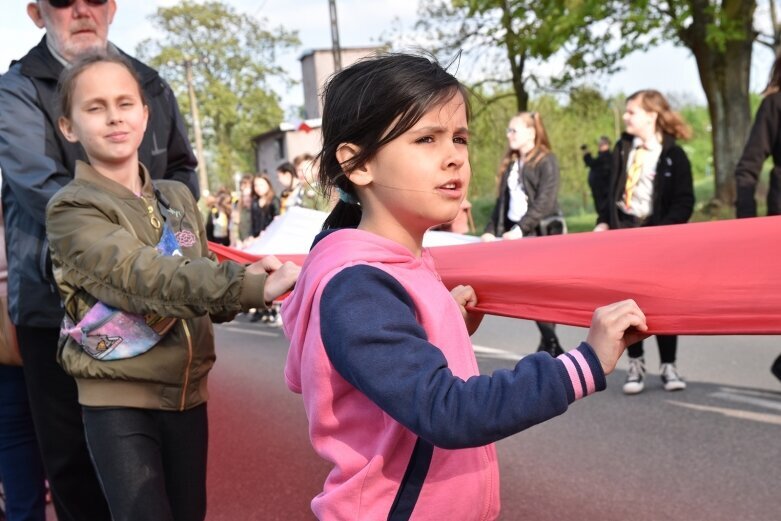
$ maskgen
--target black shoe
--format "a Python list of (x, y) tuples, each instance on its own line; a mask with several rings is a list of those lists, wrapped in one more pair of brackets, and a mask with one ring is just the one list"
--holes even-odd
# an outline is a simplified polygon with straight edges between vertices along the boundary
[(254, 323), (260, 321), (263, 315), (260, 311), (255, 311), (252, 315), (250, 319), (250, 322)]
[(781, 380), (781, 355), (779, 355), (774, 362), (771, 367), (771, 372), (777, 379)]

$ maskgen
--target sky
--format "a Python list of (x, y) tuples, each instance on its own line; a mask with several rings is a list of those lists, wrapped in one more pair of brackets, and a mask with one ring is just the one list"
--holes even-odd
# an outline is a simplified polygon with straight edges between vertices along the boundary
[[(593, 84), (608, 94), (622, 93), (627, 94), (643, 88), (655, 88), (675, 99), (689, 100), (704, 104), (705, 98), (698, 77), (695, 61), (687, 49), (665, 44), (644, 53), (633, 53), (622, 62), (623, 70), (609, 77), (592, 78)], [(301, 79), (299, 58), (305, 50), (330, 47), (329, 0), (224, 0), (237, 10), (267, 20), (271, 27), (281, 26), (298, 31), (301, 45), (297, 50), (280, 56), (280, 63), (294, 79)], [(337, 12), (341, 46), (346, 47), (376, 44), (381, 34), (387, 31), (395, 24), (408, 29), (416, 19), (418, 0), (395, 0), (391, 2), (375, 0), (337, 0)], [(117, 0), (118, 10), (110, 31), (110, 40), (128, 53), (134, 54), (136, 46), (143, 39), (156, 36), (147, 18), (159, 7), (173, 5), (176, 0)], [(3, 36), (3, 44), (0, 48), (0, 73), (5, 72), (11, 60), (20, 58), (39, 41), (43, 33), (27, 17), (25, 9), (27, 2), (20, 0), (4, 0), (4, 14), (0, 23), (0, 32)], [(773, 56), (769, 51), (757, 45), (754, 50), (754, 62), (752, 66), (751, 91), (761, 91), (767, 79)], [(292, 107), (303, 104), (303, 93), (300, 85), (287, 92), (279, 92), (287, 113)]]

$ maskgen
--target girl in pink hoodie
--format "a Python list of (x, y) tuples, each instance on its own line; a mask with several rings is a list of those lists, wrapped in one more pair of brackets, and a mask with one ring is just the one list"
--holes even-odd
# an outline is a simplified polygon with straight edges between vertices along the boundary
[(472, 288), (460, 285), (448, 293), (438, 276), (430, 254), (421, 246), (425, 230), (454, 219), (466, 194), (471, 174), (468, 158), (468, 103), (465, 89), (452, 75), (426, 57), (391, 53), (361, 61), (337, 73), (325, 87), (319, 176), (320, 186), (338, 189), (339, 200), (306, 260), (294, 292), (283, 306), (283, 323), (291, 344), (284, 375), (290, 389), (303, 395), (314, 450), (333, 465), (322, 492), (311, 502), (318, 519), (333, 520), (433, 519), (490, 520), (499, 516), (499, 479), (494, 442), (564, 412), (573, 401), (605, 388), (605, 374), (611, 372), (625, 347), (643, 336), (645, 316), (631, 299), (597, 309), (586, 342), (555, 359), (543, 351), (523, 358), (513, 369), (480, 376), (470, 339), (482, 318), (466, 310), (478, 301)]

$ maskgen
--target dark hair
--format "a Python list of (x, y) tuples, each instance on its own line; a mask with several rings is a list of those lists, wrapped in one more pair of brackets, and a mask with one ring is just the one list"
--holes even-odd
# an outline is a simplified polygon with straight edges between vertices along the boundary
[(667, 100), (659, 91), (651, 89), (644, 89), (636, 92), (629, 96), (626, 101), (638, 100), (645, 111), (650, 112), (654, 112), (657, 114), (656, 125), (656, 130), (670, 135), (679, 139), (690, 139), (692, 135), (691, 129), (680, 114), (672, 110)]
[(139, 76), (130, 61), (122, 55), (112, 50), (104, 51), (93, 51), (81, 56), (71, 64), (71, 66), (63, 70), (59, 79), (58, 86), (59, 103), (60, 115), (66, 118), (71, 118), (73, 97), (76, 81), (81, 74), (93, 65), (101, 63), (113, 63), (124, 67), (130, 74), (137, 84), (139, 93), (142, 102), (146, 107), (147, 103)]
[[(276, 196), (274, 188), (272, 183), (270, 179), (267, 175), (263, 174), (256, 174), (252, 179), (252, 197), (262, 203), (261, 206), (266, 206), (269, 202), (273, 201)], [(259, 179), (263, 180), (268, 184), (269, 189), (266, 195), (262, 197), (256, 192), (255, 187), (255, 182)]]
[[(383, 53), (359, 61), (333, 75), (323, 89), (322, 148), (317, 157), (319, 164), (318, 181), (327, 199), (334, 187), (345, 193), (347, 198), (357, 199), (356, 189), (345, 174), (359, 168), (374, 157), (382, 147), (412, 128), (430, 109), (445, 102), (460, 93), (465, 101), (468, 121), (469, 109), (467, 90), (456, 79), (431, 57), (399, 53)], [(355, 226), (360, 222), (361, 208), (357, 203), (344, 201), (341, 197), (325, 221), (323, 229)], [(343, 143), (351, 143), (359, 147), (356, 155), (342, 165), (336, 158), (337, 149)]]
[(277, 166), (276, 171), (279, 172), (287, 173), (291, 174), (295, 179), (296, 175), (296, 168), (292, 163), (288, 162), (283, 162)]
[(781, 53), (776, 59), (771, 69), (769, 78), (768, 83), (765, 89), (762, 93), (763, 96), (767, 96), (774, 93), (781, 91)]

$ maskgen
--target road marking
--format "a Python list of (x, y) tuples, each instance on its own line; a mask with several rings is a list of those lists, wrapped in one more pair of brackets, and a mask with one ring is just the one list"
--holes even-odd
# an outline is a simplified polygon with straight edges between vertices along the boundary
[(255, 329), (249, 329), (238, 325), (228, 324), (215, 324), (216, 329), (227, 329), (233, 332), (237, 332), (267, 337), (279, 337), (279, 333), (282, 331), (275, 332), (277, 333)]
[(765, 413), (759, 413), (750, 411), (711, 406), (700, 405), (674, 401), (672, 400), (665, 400), (669, 403), (678, 406), (695, 410), (701, 411), (718, 413), (728, 417), (759, 422), (768, 424), (781, 425), (781, 415)]
[(720, 387), (720, 390), (723, 392), (753, 396), (763, 397), (775, 400), (781, 400), (781, 393), (777, 392), (762, 390), (756, 390), (742, 389), (726, 387)]
[(723, 399), (729, 401), (754, 405), (760, 407), (781, 411), (781, 401), (775, 400), (775, 401), (768, 399), (751, 396), (740, 393), (729, 391), (721, 392), (710, 393), (709, 396)]
[(483, 358), (489, 358), (516, 361), (518, 361), (524, 356), (504, 350), (478, 345), (472, 345), (476, 356)]

